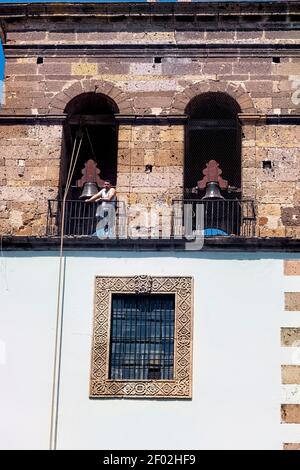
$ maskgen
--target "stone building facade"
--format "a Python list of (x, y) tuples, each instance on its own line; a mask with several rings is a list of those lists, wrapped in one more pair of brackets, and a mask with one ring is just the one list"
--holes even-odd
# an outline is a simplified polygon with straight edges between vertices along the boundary
[[(0, 114), (0, 299), (0, 363), (2, 380), (0, 390), (0, 448), (9, 449), (299, 449), (300, 403), (300, 199), (299, 110), (300, 96), (299, 1), (265, 2), (89, 3), (0, 4), (0, 32), (5, 54), (5, 92)], [(108, 178), (117, 188), (118, 203), (125, 205), (128, 224), (138, 211), (151, 207), (169, 209), (169, 217), (175, 220), (177, 203), (188, 202), (193, 214), (200, 203), (213, 222), (201, 247), (185, 237), (139, 237), (100, 239), (90, 230), (78, 234), (77, 227), (84, 228), (88, 206), (92, 211), (92, 222), (96, 217), (92, 206), (82, 201), (83, 181), (91, 183), (93, 177), (100, 185)], [(224, 198), (205, 198), (209, 182), (218, 187)], [(65, 206), (66, 224), (61, 228), (61, 208)], [(213, 219), (214, 208), (228, 211)], [(117, 358), (118, 336), (124, 350)], [(218, 232), (226, 220), (228, 231)], [(143, 344), (145, 355), (138, 356)]]
[[(183, 198), (189, 136), (188, 127), (193, 117), (193, 102), (196, 108), (195, 117), (213, 120), (230, 110), (241, 127), (236, 166), (240, 165), (239, 190), (243, 198), (253, 200), (256, 208), (255, 236), (300, 238), (299, 135), (300, 70), (299, 53), (299, 2), (225, 3), (128, 4), (67, 5), (0, 5), (1, 30), (5, 54), (5, 100), (0, 112), (0, 196), (1, 200), (0, 225), (2, 234), (44, 236), (47, 214), (47, 199), (59, 199), (67, 170), (70, 147), (67, 141), (73, 113), (86, 116), (107, 114), (114, 132), (117, 166), (115, 181), (120, 199), (125, 198), (128, 204), (160, 202), (171, 204), (172, 200)], [(225, 134), (219, 135), (215, 128), (212, 139), (227, 141)], [(98, 103), (98, 110), (89, 111), (88, 99)], [(202, 177), (203, 163), (197, 166), (196, 182)], [(217, 99), (220, 109), (209, 114)], [(206, 117), (200, 113), (203, 102), (206, 107)], [(145, 165), (151, 165), (151, 174), (145, 172)], [(196, 145), (202, 146), (203, 131)], [(230, 168), (225, 175), (230, 183)], [(100, 118), (95, 125), (104, 126)]]

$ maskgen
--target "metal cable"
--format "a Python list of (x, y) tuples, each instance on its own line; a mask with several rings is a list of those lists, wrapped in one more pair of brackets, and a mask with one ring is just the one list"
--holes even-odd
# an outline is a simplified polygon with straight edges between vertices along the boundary
[[(56, 450), (57, 446), (58, 417), (59, 397), (61, 363), (62, 339), (63, 317), (62, 302), (63, 286), (65, 278), (65, 264), (63, 267), (63, 253), (64, 233), (65, 211), (66, 200), (73, 176), (83, 138), (83, 133), (77, 134), (74, 142), (68, 175), (64, 194), (62, 204), (61, 228), (60, 241), (59, 267), (58, 282), (57, 305), (56, 314), (55, 343), (53, 374), (52, 396), (51, 405), (50, 441), (49, 446), (51, 450)], [(78, 138), (79, 136), (79, 141), (77, 149), (76, 148)]]

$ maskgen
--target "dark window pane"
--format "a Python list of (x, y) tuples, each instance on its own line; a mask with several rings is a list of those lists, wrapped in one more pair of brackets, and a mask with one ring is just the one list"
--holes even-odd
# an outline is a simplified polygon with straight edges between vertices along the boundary
[(175, 300), (174, 295), (124, 295), (114, 294), (112, 298), (112, 307), (109, 379), (133, 379), (138, 380), (173, 379), (174, 357), (174, 333), (175, 311)]

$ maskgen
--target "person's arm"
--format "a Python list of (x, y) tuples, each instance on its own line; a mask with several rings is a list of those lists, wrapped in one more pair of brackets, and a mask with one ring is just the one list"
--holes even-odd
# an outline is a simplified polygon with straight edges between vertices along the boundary
[(114, 188), (110, 188), (109, 192), (107, 197), (101, 198), (106, 201), (110, 201), (115, 195), (116, 194), (116, 190)]
[(101, 191), (100, 189), (100, 191), (88, 199), (85, 200), (85, 202), (92, 202), (97, 200), (101, 200), (102, 199), (101, 194), (102, 189)]

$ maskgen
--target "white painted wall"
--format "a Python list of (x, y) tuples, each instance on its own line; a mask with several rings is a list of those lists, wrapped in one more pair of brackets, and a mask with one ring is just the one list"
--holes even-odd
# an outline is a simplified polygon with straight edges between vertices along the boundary
[[(283, 442), (294, 442), (299, 432), (294, 425), (280, 425), (280, 406), (282, 393), (290, 393), (288, 389), (282, 392), (280, 369), (282, 353), (280, 346), (280, 326), (284, 326), (284, 291), (288, 285), (283, 275), (283, 255), (186, 253), (180, 254), (115, 252), (111, 253), (71, 253), (67, 254), (64, 305), (63, 350), (59, 415), (58, 447), (64, 449), (281, 449)], [(195, 280), (193, 401), (125, 399), (89, 399), (89, 381), (93, 314), (94, 280), (95, 275), (133, 275), (137, 274), (193, 276)], [(49, 439), (50, 411), (58, 264), (58, 258), (48, 253), (8, 253), (0, 262), (0, 293), (1, 297), (0, 334), (0, 447), (4, 449), (47, 448)]]

